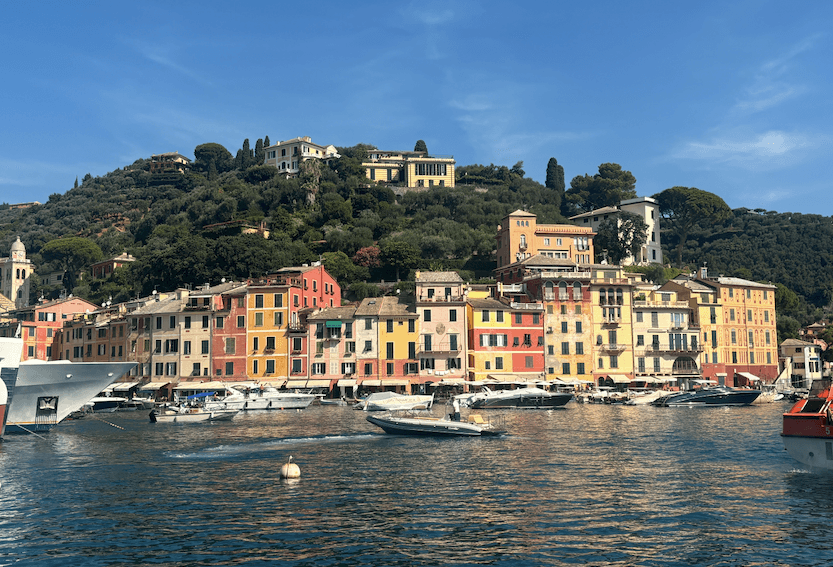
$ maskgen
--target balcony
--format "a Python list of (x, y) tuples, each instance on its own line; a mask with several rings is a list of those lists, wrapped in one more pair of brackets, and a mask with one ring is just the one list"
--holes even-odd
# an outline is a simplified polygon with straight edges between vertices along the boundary
[(607, 318), (602, 321), (602, 326), (617, 326), (621, 325), (621, 318), (619, 317), (616, 317), (612, 318)]
[(464, 302), (462, 295), (436, 295), (434, 296), (420, 295), (418, 299), (419, 302), (432, 303), (441, 303)]
[(645, 354), (660, 354), (664, 353), (677, 354), (691, 354), (695, 355), (704, 351), (703, 347), (699, 345), (662, 345), (653, 344), (645, 346)]
[(615, 352), (619, 352), (624, 351), (627, 347), (627, 345), (621, 344), (602, 344), (597, 346), (601, 351)]

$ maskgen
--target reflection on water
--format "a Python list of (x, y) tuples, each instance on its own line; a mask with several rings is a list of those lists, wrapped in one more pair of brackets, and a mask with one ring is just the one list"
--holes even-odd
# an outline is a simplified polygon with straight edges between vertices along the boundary
[[(833, 553), (826, 544), (833, 491), (828, 476), (805, 473), (785, 453), (779, 436), (782, 405), (741, 408), (652, 408), (570, 404), (559, 410), (506, 412), (508, 435), (498, 438), (435, 439), (388, 436), (364, 420), (366, 414), (342, 407), (312, 407), (302, 412), (254, 412), (236, 417), (232, 422), (182, 425), (150, 424), (143, 412), (112, 415), (123, 431), (93, 420), (63, 424), (44, 439), (13, 435), (0, 445), (0, 565), (20, 560), (41, 565), (95, 564), (221, 565), (272, 561), (300, 565), (518, 565), (831, 564)], [(301, 469), (301, 480), (290, 482), (280, 479), (279, 470), (291, 454)]]

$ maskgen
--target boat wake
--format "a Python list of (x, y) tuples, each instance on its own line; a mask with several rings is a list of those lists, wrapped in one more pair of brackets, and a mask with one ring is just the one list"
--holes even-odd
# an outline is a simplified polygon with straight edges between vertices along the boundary
[(214, 447), (207, 447), (197, 451), (189, 452), (170, 451), (164, 455), (172, 459), (195, 460), (211, 460), (237, 458), (248, 455), (256, 455), (261, 456), (265, 451), (280, 450), (288, 446), (316, 443), (327, 443), (351, 441), (358, 441), (372, 439), (378, 439), (381, 435), (374, 433), (363, 433), (354, 435), (314, 436), (310, 437), (278, 439), (248, 444), (221, 445)]

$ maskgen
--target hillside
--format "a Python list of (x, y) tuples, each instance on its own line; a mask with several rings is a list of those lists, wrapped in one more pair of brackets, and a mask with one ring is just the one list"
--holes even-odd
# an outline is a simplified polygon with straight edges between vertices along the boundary
[[(329, 167), (312, 160), (298, 178), (287, 179), (271, 166), (256, 165), (264, 143), (260, 139), (254, 152), (246, 140), (235, 158), (222, 146), (207, 143), (197, 147), (192, 171), (183, 175), (151, 175), (148, 161), (141, 160), (97, 178), (86, 176), (77, 188), (51, 195), (47, 203), (25, 209), (0, 208), (0, 254), (5, 255), (18, 234), (41, 275), (62, 266), (54, 255), (45, 257), (40, 252), (49, 241), (70, 236), (83, 237), (100, 247), (99, 259), (129, 252), (138, 260), (106, 281), (82, 282), (71, 291), (98, 303), (111, 297), (115, 301), (177, 287), (261, 275), (283, 267), (322, 259), (352, 298), (381, 293), (363, 281), (392, 281), (412, 269), (459, 270), (468, 279), (488, 277), (494, 265), (494, 231), (504, 216), (517, 208), (534, 212), (542, 223), (568, 222), (561, 213), (563, 193), (526, 178), (521, 166), (470, 165), (457, 168), (458, 187), (427, 188), (397, 197), (391, 189), (368, 181), (360, 164), (368, 145), (339, 148), (342, 157)], [(696, 227), (685, 242), (683, 259), (692, 270), (706, 262), (712, 274), (722, 273), (784, 285), (779, 313), (804, 323), (820, 317), (833, 298), (833, 217), (735, 209), (730, 219), (722, 224)], [(666, 258), (672, 258), (677, 244), (671, 234), (662, 233)], [(36, 285), (31, 298), (54, 295), (60, 290)], [(268, 240), (257, 234), (241, 234), (241, 225), (269, 230)]]

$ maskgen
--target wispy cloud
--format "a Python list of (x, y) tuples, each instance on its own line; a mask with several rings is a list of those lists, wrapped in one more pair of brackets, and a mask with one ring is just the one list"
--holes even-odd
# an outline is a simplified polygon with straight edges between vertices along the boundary
[(804, 159), (807, 151), (829, 142), (825, 137), (785, 131), (771, 130), (762, 134), (738, 133), (716, 136), (705, 142), (687, 142), (672, 153), (672, 157), (680, 159), (701, 160), (714, 164), (731, 164), (742, 167), (767, 169), (795, 164)]
[(794, 67), (795, 59), (803, 53), (810, 50), (818, 40), (821, 35), (813, 35), (790, 48), (784, 53), (761, 64), (756, 72), (752, 83), (739, 98), (732, 109), (733, 114), (750, 114), (760, 112), (778, 105), (807, 92), (808, 88), (799, 81), (791, 81), (789, 76)]
[(139, 55), (152, 62), (205, 86), (211, 86), (212, 84), (210, 80), (198, 73), (192, 68), (179, 62), (182, 60), (182, 56), (176, 54), (184, 50), (170, 44), (154, 43), (133, 40), (128, 43)]

